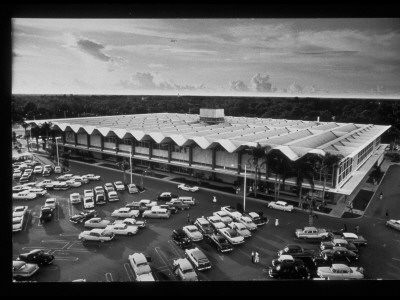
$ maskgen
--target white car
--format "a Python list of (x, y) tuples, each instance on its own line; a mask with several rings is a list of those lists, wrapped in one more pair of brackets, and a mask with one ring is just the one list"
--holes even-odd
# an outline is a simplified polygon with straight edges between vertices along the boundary
[(93, 207), (95, 206), (93, 197), (84, 197), (83, 201), (83, 205), (85, 209), (95, 208)]
[(54, 181), (53, 184), (53, 189), (56, 190), (67, 190), (72, 187), (69, 185), (64, 181)]
[(114, 240), (115, 234), (111, 232), (107, 232), (103, 229), (97, 228), (89, 231), (84, 231), (79, 234), (78, 239), (82, 241), (82, 242), (87, 241), (98, 241), (102, 242)]
[(209, 216), (211, 217), (207, 217), (207, 219), (216, 230), (221, 229), (226, 227), (225, 223), (221, 221), (221, 219), (217, 216)]
[(196, 272), (190, 262), (185, 258), (181, 258), (173, 261), (173, 273), (177, 276), (183, 281), (198, 281), (197, 273)]
[(58, 181), (66, 181), (71, 179), (73, 177), (71, 176), (75, 176), (72, 174), (66, 174), (62, 175), (56, 178)]
[(84, 192), (84, 197), (94, 197), (94, 193), (92, 189), (85, 189)]
[(108, 220), (102, 219), (98, 217), (94, 217), (96, 218), (92, 218), (86, 221), (85, 220), (84, 227), (93, 228), (105, 228), (112, 223), (110, 222), (112, 221)]
[(126, 219), (115, 220), (113, 224), (117, 224), (122, 223), (120, 224), (134, 225), (140, 228), (144, 228), (146, 224), (147, 221), (145, 220), (141, 221), (141, 220), (139, 221), (133, 218), (124, 218)]
[(213, 215), (219, 217), (223, 223), (228, 224), (234, 221), (233, 220), (225, 211), (216, 211), (218, 212), (214, 212)]
[(204, 252), (199, 249), (200, 248), (195, 247), (195, 248), (185, 250), (185, 255), (187, 259), (191, 262), (193, 266), (197, 271), (201, 271), (206, 270), (211, 268), (211, 263), (204, 253)]
[(50, 179), (46, 179), (36, 184), (35, 187), (45, 189), (50, 189), (54, 187), (54, 182)]
[(91, 174), (88, 174), (84, 175), (85, 177), (92, 181), (98, 181), (102, 178), (98, 175)]
[(71, 180), (67, 180), (65, 183), (70, 186), (73, 187), (79, 187), (83, 184), (79, 181), (75, 181), (74, 179), (69, 179)]
[(243, 243), (244, 243), (244, 237), (239, 235), (239, 234), (236, 230), (229, 228), (223, 228), (218, 231), (233, 245), (237, 245)]
[(109, 202), (118, 201), (119, 199), (118, 195), (116, 191), (112, 191), (108, 192), (108, 200)]
[(33, 172), (35, 174), (41, 174), (43, 171), (43, 167), (40, 165), (38, 165), (34, 167)]
[(236, 220), (241, 217), (242, 214), (236, 209), (231, 206), (223, 206), (225, 207), (221, 207), (221, 210), (226, 212), (233, 220)]
[(16, 193), (21, 192), (19, 191), (29, 190), (31, 187), (24, 185), (16, 185), (18, 186), (14, 186), (12, 189), (13, 192)]
[(105, 194), (105, 191), (103, 187), (101, 186), (96, 186), (94, 189), (94, 194), (97, 195), (101, 193), (101, 194)]
[(400, 230), (400, 220), (391, 219), (386, 222), (386, 226), (397, 230)]
[(87, 177), (83, 176), (76, 175), (71, 178), (72, 179), (76, 181), (76, 182), (80, 182), (81, 184), (85, 184), (89, 183), (89, 179)]
[(21, 216), (19, 217), (13, 217), (12, 222), (13, 228), (13, 232), (15, 232), (22, 231), (23, 225), (23, 219), (25, 219)]
[(133, 254), (128, 256), (128, 259), (135, 275), (136, 279), (136, 281), (155, 281), (155, 280), (151, 271), (151, 269), (146, 258), (144, 254), (140, 253), (135, 253)]
[(198, 241), (203, 240), (203, 236), (202, 234), (195, 225), (188, 225), (183, 227), (183, 230), (189, 238), (193, 241)]
[(32, 188), (28, 190), (32, 193), (34, 193), (38, 196), (42, 196), (46, 194), (47, 194), (47, 190), (40, 188)]
[(196, 192), (200, 189), (199, 188), (198, 186), (193, 186), (185, 184), (181, 184), (177, 186), (178, 188), (179, 189), (192, 192)]
[(48, 207), (52, 210), (55, 210), (56, 206), (56, 199), (54, 198), (47, 198), (45, 202), (45, 203), (44, 207)]
[(18, 199), (25, 200), (29, 200), (37, 198), (37, 194), (35, 193), (33, 193), (28, 190), (25, 190), (18, 193), (14, 193), (12, 194), (12, 198), (15, 200), (20, 200)]
[(18, 170), (17, 170), (13, 172), (13, 179), (18, 179), (22, 176), (22, 172)]
[(104, 188), (107, 193), (111, 191), (115, 191), (115, 189), (112, 183), (105, 183), (104, 186)]
[(60, 166), (55, 166), (54, 169), (54, 173), (57, 174), (61, 174), (62, 172), (62, 170)]
[(357, 279), (364, 279), (364, 275), (363, 273), (364, 271), (362, 267), (350, 267), (344, 264), (332, 264), (331, 268), (330, 266), (322, 267), (318, 267), (317, 271), (317, 275), (321, 278), (332, 280), (336, 280)]
[(294, 209), (293, 205), (288, 205), (287, 202), (283, 201), (272, 201), (268, 204), (268, 208), (272, 208), (274, 209), (286, 211), (290, 212)]
[(135, 235), (138, 231), (138, 226), (133, 225), (129, 225), (121, 223), (117, 223), (117, 224), (108, 225), (105, 229), (105, 231), (110, 232), (112, 232), (117, 235), (126, 235), (130, 236)]
[(245, 216), (241, 216), (237, 221), (245, 225), (248, 230), (252, 231), (257, 229), (257, 226), (250, 217)]
[(121, 181), (117, 181), (115, 182), (114, 183), (115, 189), (118, 191), (123, 191), (125, 190), (125, 186), (123, 182)]
[(23, 217), (26, 213), (28, 209), (28, 206), (18, 206), (13, 209), (13, 215), (12, 213), (13, 218), (18, 217)]
[(237, 222), (232, 222), (227, 226), (237, 231), (239, 234), (240, 235), (244, 237), (251, 237), (252, 235), (251, 233), (246, 227), (243, 223)]
[(138, 193), (139, 191), (136, 185), (132, 183), (133, 184), (129, 184), (128, 187), (128, 192), (131, 193)]
[(70, 200), (71, 204), (78, 204), (82, 202), (81, 197), (82, 196), (78, 193), (73, 193), (71, 194), (70, 195)]
[(114, 212), (110, 215), (113, 217), (130, 218), (137, 218), (139, 215), (139, 210), (130, 210), (130, 208), (124, 207), (123, 207), (113, 211)]

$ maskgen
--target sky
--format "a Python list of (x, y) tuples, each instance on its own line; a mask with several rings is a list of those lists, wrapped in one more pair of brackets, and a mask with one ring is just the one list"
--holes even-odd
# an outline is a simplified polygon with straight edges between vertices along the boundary
[(146, 94), (262, 96), (381, 97), (400, 97), (400, 19), (376, 18), (352, 19), (343, 18), (271, 19), (267, 18), (211, 19), (67, 19), (13, 18), (12, 23), (12, 94), (120, 94), (141, 95)]

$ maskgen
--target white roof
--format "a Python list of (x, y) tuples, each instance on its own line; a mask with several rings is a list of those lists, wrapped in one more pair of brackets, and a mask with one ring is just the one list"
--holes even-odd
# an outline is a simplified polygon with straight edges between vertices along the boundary
[(352, 238), (357, 239), (358, 237), (356, 234), (347, 232), (345, 232), (341, 234), (343, 235), (343, 236), (347, 238)]

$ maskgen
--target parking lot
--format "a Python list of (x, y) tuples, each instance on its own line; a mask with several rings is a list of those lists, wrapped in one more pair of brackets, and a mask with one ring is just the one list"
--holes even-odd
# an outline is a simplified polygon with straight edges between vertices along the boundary
[[(209, 216), (223, 206), (241, 204), (243, 200), (240, 196), (223, 194), (203, 189), (195, 193), (178, 190), (177, 184), (145, 177), (144, 182), (146, 189), (144, 193), (130, 194), (126, 191), (118, 193), (120, 200), (95, 208), (100, 217), (112, 220), (111, 214), (114, 210), (134, 201), (145, 199), (154, 200), (160, 192), (167, 191), (184, 196), (194, 196), (198, 204), (167, 219), (150, 219), (145, 227), (133, 236), (117, 236), (113, 241), (104, 243), (92, 242), (81, 242), (77, 236), (85, 229), (82, 224), (74, 224), (69, 221), (69, 217), (83, 210), (82, 204), (72, 205), (69, 200), (69, 194), (77, 192), (83, 195), (83, 190), (119, 180), (123, 180), (123, 172), (81, 163), (71, 162), (70, 173), (81, 175), (91, 173), (102, 176), (100, 181), (95, 181), (64, 191), (51, 190), (45, 195), (32, 200), (14, 200), (13, 205), (27, 205), (29, 209), (21, 232), (13, 233), (13, 257), (33, 249), (45, 249), (54, 255), (56, 259), (52, 265), (43, 267), (28, 280), (40, 282), (68, 282), (78, 279), (84, 279), (91, 282), (126, 282), (135, 281), (134, 273), (128, 261), (128, 256), (136, 252), (141, 252), (151, 257), (151, 266), (155, 279), (159, 281), (173, 281), (180, 280), (172, 273), (172, 264), (175, 259), (184, 257), (184, 252), (172, 241), (171, 236), (173, 230), (187, 225), (187, 213), (192, 220), (202, 216)], [(210, 281), (247, 281), (272, 280), (266, 275), (273, 259), (277, 257), (277, 252), (286, 245), (295, 243), (309, 249), (318, 250), (319, 244), (296, 239), (293, 230), (307, 226), (308, 217), (306, 212), (296, 212), (290, 213), (268, 209), (264, 201), (247, 201), (246, 211), (264, 212), (264, 216), (268, 217), (268, 223), (258, 229), (243, 245), (235, 246), (231, 253), (221, 254), (205, 240), (195, 243), (206, 255), (212, 263), (212, 268), (198, 273), (199, 280)], [(398, 234), (383, 227), (383, 233), (378, 236), (371, 235), (370, 229), (358, 220), (345, 220), (351, 228), (356, 222), (361, 224), (362, 231), (368, 232), (369, 245), (361, 251), (360, 265), (366, 268), (366, 278), (399, 279), (400, 274), (393, 271), (399, 267), (398, 262), (375, 254), (381, 252), (382, 239), (390, 239), (383, 248), (392, 257), (396, 258), (395, 251), (398, 247)], [(57, 204), (53, 220), (42, 225), (39, 221), (40, 208), (48, 197), (56, 197)], [(341, 228), (343, 220), (322, 216), (316, 222), (315, 226), (337, 230)], [(251, 262), (251, 251), (257, 251), (260, 255), (260, 261), (257, 265)], [(141, 178), (135, 174), (132, 179), (138, 184)], [(212, 202), (213, 195), (217, 196), (217, 203)], [(36, 180), (40, 182), (44, 178), (38, 175)], [(49, 178), (54, 179), (59, 174), (52, 174)], [(275, 219), (279, 219), (279, 226), (275, 226)]]

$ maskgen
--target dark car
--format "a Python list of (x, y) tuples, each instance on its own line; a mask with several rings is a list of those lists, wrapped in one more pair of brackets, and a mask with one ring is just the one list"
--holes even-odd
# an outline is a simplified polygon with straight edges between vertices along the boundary
[(173, 199), (178, 199), (179, 197), (178, 195), (170, 193), (171, 192), (163, 192), (158, 195), (156, 200), (161, 201), (171, 201)]
[(359, 255), (343, 247), (333, 247), (332, 249), (322, 250), (320, 254), (324, 261), (329, 262), (335, 263), (340, 262), (344, 262), (349, 263), (358, 262), (359, 258)]
[(207, 239), (209, 243), (215, 247), (216, 247), (219, 252), (228, 252), (233, 250), (233, 247), (226, 238), (222, 235), (218, 233), (214, 233), (216, 234), (211, 234), (207, 236)]
[(170, 214), (177, 214), (179, 211), (180, 210), (176, 207), (165, 204), (159, 205), (160, 208), (163, 208), (168, 210), (172, 213)]
[(107, 203), (105, 195), (101, 193), (97, 194), (96, 193), (95, 200), (95, 204), (98, 205), (103, 205)]
[(28, 263), (32, 263), (40, 265), (47, 265), (52, 264), (54, 260), (54, 256), (48, 253), (41, 249), (36, 249), (26, 253), (20, 254), (17, 260), (20, 260)]
[(335, 238), (330, 241), (326, 242), (321, 242), (320, 249), (322, 250), (331, 249), (334, 247), (343, 247), (347, 249), (356, 253), (360, 252), (359, 251), (357, 247), (352, 243), (340, 238)]
[(71, 217), (70, 218), (70, 222), (77, 224), (78, 223), (82, 223), (91, 218), (99, 216), (95, 210), (84, 210), (86, 211), (80, 212), (80, 213), (75, 215)]
[(308, 249), (306, 249), (301, 246), (297, 244), (288, 244), (290, 245), (286, 245), (285, 248), (279, 251), (278, 252), (278, 256), (283, 255), (290, 255), (294, 257), (295, 258), (301, 258), (305, 257), (312, 258), (316, 255), (315, 254), (314, 250)]
[(53, 210), (49, 207), (42, 206), (39, 218), (40, 223), (42, 223), (47, 222), (52, 220), (53, 212)]
[(264, 225), (268, 222), (268, 218), (263, 216), (263, 212), (257, 212), (259, 213), (251, 212), (246, 212), (242, 214), (242, 216), (246, 216), (250, 218), (253, 222), (253, 223), (257, 225), (257, 227)]
[(277, 279), (307, 279), (311, 278), (311, 274), (307, 267), (303, 265), (289, 264), (287, 264), (283, 263), (269, 268), (269, 269), (268, 273), (269, 277)]
[(178, 245), (183, 249), (190, 248), (192, 245), (191, 239), (187, 237), (186, 233), (182, 230), (184, 229), (175, 229), (177, 230), (173, 230), (172, 237), (174, 242)]
[(206, 235), (214, 233), (214, 230), (210, 222), (206, 219), (202, 217), (203, 218), (197, 218), (194, 224), (195, 225), (196, 225), (200, 232), (204, 235)]

